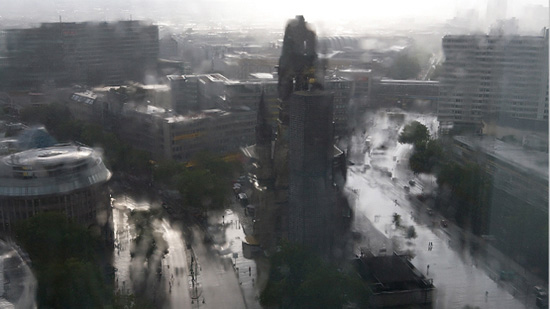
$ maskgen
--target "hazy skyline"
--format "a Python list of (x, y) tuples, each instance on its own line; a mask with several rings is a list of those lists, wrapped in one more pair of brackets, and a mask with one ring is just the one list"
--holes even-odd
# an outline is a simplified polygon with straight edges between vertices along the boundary
[(226, 22), (252, 26), (259, 23), (269, 24), (278, 27), (283, 27), (287, 20), (297, 15), (304, 15), (307, 21), (322, 29), (328, 29), (351, 23), (366, 27), (381, 27), (398, 23), (419, 24), (427, 24), (435, 22), (442, 22), (457, 16), (471, 16), (475, 9), (481, 21), (486, 18), (487, 1), (506, 2), (507, 17), (519, 17), (527, 5), (540, 5), (548, 7), (548, 0), (488, 0), (484, 1), (470, 0), (415, 0), (360, 1), (354, 0), (324, 1), (319, 2), (286, 0), (272, 1), (242, 0), (127, 0), (97, 0), (92, 2), (85, 0), (45, 0), (41, 1), (31, 0), (0, 0), (0, 24), (9, 20), (29, 20), (34, 23), (58, 21), (60, 17), (65, 21), (103, 20), (107, 21), (121, 19), (147, 19), (155, 22), (184, 23), (205, 23)]

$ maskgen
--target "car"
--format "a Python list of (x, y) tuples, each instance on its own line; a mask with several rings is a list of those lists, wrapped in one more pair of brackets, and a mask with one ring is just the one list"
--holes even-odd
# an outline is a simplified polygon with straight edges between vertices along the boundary
[(441, 220), (440, 223), (441, 226), (445, 228), (448, 226), (448, 222), (445, 220)]
[(248, 201), (248, 195), (247, 197), (246, 193), (241, 193), (239, 194), (238, 195), (238, 199), (241, 203), (242, 206), (245, 207), (249, 204)]
[(534, 292), (537, 297), (547, 295), (546, 292), (545, 288), (541, 286), (536, 286), (532, 289), (534, 289)]
[(541, 296), (537, 296), (536, 299), (536, 306), (539, 308), (548, 308), (548, 296), (545, 291)]
[(422, 194), (417, 194), (416, 197), (419, 201), (424, 202), (428, 197), (428, 195), (421, 193)]
[(410, 191), (410, 187), (406, 185), (402, 188), (404, 188), (405, 192), (409, 192)]
[(408, 182), (410, 186), (415, 186), (416, 184), (417, 183), (413, 180), (409, 180), (409, 182)]
[(432, 216), (434, 213), (432, 209), (431, 208), (427, 208), (427, 211), (428, 215)]

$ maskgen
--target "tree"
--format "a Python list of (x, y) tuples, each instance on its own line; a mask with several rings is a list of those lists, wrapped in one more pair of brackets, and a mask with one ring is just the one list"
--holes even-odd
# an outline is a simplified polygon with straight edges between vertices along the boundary
[(426, 126), (417, 121), (413, 121), (405, 126), (403, 130), (400, 134), (398, 138), (398, 142), (403, 144), (405, 143), (412, 144), (416, 146), (425, 143), (429, 140), (430, 135), (428, 130)]
[(481, 166), (475, 163), (469, 163), (462, 166), (455, 163), (447, 163), (442, 165), (437, 176), (437, 182), (440, 187), (446, 186), (450, 189), (460, 208), (455, 217), (459, 225), (463, 227), (472, 227), (472, 232), (477, 235), (483, 234), (487, 231), (488, 225), (489, 211), (491, 206), (492, 184), (492, 178), (483, 170)]
[(281, 246), (281, 250), (270, 257), (271, 267), (269, 281), (260, 296), (260, 303), (264, 306), (278, 306), (282, 308), (341, 308), (345, 305), (352, 304), (362, 308), (367, 306), (369, 291), (365, 284), (356, 276), (336, 269), (333, 265), (329, 265), (306, 249), (295, 244), (284, 242)]
[(409, 239), (413, 239), (417, 237), (417, 232), (416, 234), (415, 227), (413, 226), (409, 226), (407, 229), (406, 234), (406, 238)]
[(40, 307), (57, 308), (97, 308), (104, 307), (112, 299), (112, 287), (106, 286), (102, 271), (99, 265), (98, 251), (102, 250), (102, 242), (83, 227), (70, 221), (66, 216), (60, 213), (43, 213), (36, 215), (29, 219), (18, 222), (15, 228), (15, 233), (17, 240), (26, 251), (33, 262), (33, 266), (38, 282), (37, 300)]
[(401, 227), (401, 216), (399, 214), (395, 213), (393, 213), (392, 218), (392, 222), (396, 227), (397, 228)]
[(414, 151), (409, 160), (409, 166), (411, 170), (415, 173), (431, 173), (435, 167), (442, 163), (443, 159), (443, 149), (437, 140), (429, 140), (425, 143), (420, 143), (416, 145)]

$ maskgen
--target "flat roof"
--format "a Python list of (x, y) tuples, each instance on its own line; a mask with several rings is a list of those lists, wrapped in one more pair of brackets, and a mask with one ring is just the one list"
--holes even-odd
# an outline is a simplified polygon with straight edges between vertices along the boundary
[(39, 196), (65, 193), (75, 190), (106, 182), (111, 178), (111, 172), (105, 167), (100, 153), (91, 148), (72, 145), (57, 145), (52, 147), (33, 149), (5, 156), (0, 161), (0, 196)]
[(438, 85), (439, 81), (416, 80), (398, 80), (386, 79), (382, 79), (380, 82), (383, 84), (395, 84), (414, 85)]
[(258, 79), (274, 79), (274, 75), (270, 73), (263, 73), (260, 72), (256, 73), (250, 73), (251, 76)]
[(381, 256), (362, 258), (361, 260), (367, 268), (371, 275), (378, 281), (383, 284), (388, 284), (415, 281), (422, 278), (412, 270), (401, 257), (394, 255), (390, 256)]
[(548, 153), (534, 150), (529, 150), (517, 145), (503, 142), (493, 137), (485, 136), (455, 136), (454, 139), (468, 146), (474, 150), (480, 150), (486, 154), (494, 157), (499, 160), (526, 172), (537, 176), (542, 179), (548, 181), (549, 160)]

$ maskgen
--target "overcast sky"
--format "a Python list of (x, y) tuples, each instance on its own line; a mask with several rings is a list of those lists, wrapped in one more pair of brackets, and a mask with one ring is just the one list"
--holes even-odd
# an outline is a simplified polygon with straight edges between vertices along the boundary
[(376, 0), (333, 0), (329, 1), (295, 0), (279, 0), (275, 1), (259, 0), (0, 0), (0, 17), (4, 19), (11, 18), (31, 18), (37, 22), (48, 21), (57, 21), (61, 14), (64, 21), (79, 21), (89, 19), (100, 19), (109, 20), (134, 18), (139, 19), (148, 18), (156, 21), (171, 20), (180, 20), (192, 18), (204, 21), (221, 20), (236, 20), (244, 23), (270, 19), (274, 21), (281, 20), (281, 24), (285, 24), (287, 19), (299, 14), (305, 16), (307, 20), (314, 24), (328, 26), (346, 21), (360, 21), (366, 23), (396, 22), (401, 21), (410, 22), (443, 21), (473, 8), (477, 9), (481, 18), (485, 16), (488, 1), (506, 3), (508, 17), (518, 15), (524, 5), (541, 5), (548, 6), (548, 0)]

